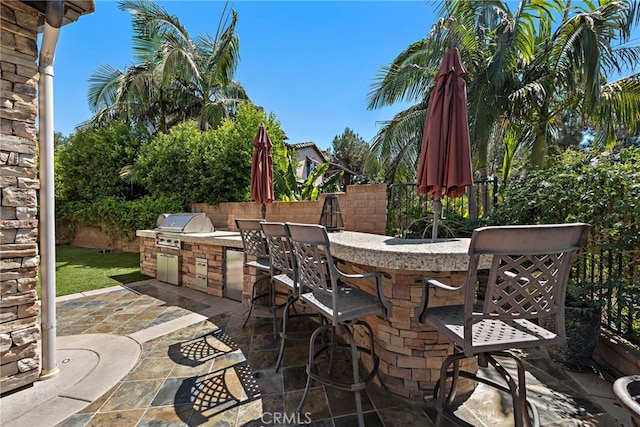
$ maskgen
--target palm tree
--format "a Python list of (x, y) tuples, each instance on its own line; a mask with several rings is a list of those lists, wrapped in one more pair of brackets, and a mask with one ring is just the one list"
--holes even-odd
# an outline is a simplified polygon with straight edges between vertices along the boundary
[(97, 123), (116, 117), (142, 122), (154, 132), (166, 132), (174, 124), (191, 119), (197, 120), (201, 130), (218, 125), (222, 119), (231, 115), (238, 100), (247, 99), (246, 93), (240, 84), (233, 79), (238, 60), (238, 38), (236, 32), (237, 15), (235, 11), (228, 12), (226, 4), (223, 10), (215, 36), (202, 35), (194, 40), (176, 16), (171, 15), (161, 6), (148, 0), (125, 0), (118, 3), (121, 10), (130, 12), (132, 16), (134, 64), (121, 71), (104, 64), (91, 76), (88, 100), (94, 114), (92, 121)]
[(232, 116), (239, 101), (248, 99), (245, 90), (239, 82), (233, 80), (238, 61), (238, 38), (236, 33), (237, 15), (232, 9), (230, 21), (225, 7), (217, 31), (213, 37), (207, 34), (198, 36), (195, 42), (195, 67), (192, 73), (184, 73), (178, 80), (187, 105), (192, 117), (197, 119), (200, 129), (205, 130), (219, 123), (224, 118), (228, 118)]
[[(444, 1), (439, 9), (440, 18), (426, 38), (411, 45), (396, 58), (389, 67), (382, 67), (369, 94), (369, 108), (373, 109), (401, 101), (418, 102), (385, 123), (372, 142), (372, 151), (388, 161), (389, 179), (414, 179), (428, 104), (428, 98), (433, 86), (433, 81), (446, 50), (454, 45), (459, 48), (463, 62), (467, 69), (470, 134), (477, 169), (483, 179), (487, 174), (487, 148), (489, 137), (507, 101), (506, 97), (499, 96), (510, 81), (508, 69), (502, 66), (505, 61), (505, 52), (496, 48), (500, 38), (514, 40), (521, 44), (527, 33), (520, 27), (506, 24), (512, 16), (506, 4), (498, 1), (466, 1), (448, 2)], [(529, 13), (528, 9), (520, 8), (520, 14)]]
[(562, 21), (554, 31), (550, 22), (541, 22), (535, 38), (535, 54), (530, 61), (523, 61), (514, 70), (515, 74), (521, 77), (517, 87), (509, 94), (510, 106), (506, 114), (525, 120), (533, 131), (531, 144), (530, 165), (537, 168), (544, 167), (546, 154), (556, 132), (555, 126), (562, 126), (556, 120), (562, 112), (574, 110), (591, 119), (596, 125), (597, 141), (603, 141), (610, 146), (615, 145), (616, 126), (631, 130), (640, 118), (640, 73), (607, 83), (607, 76), (625, 69), (631, 69), (640, 59), (640, 46), (612, 45), (617, 41), (625, 42), (629, 40), (632, 24), (640, 19), (637, 3), (624, 1), (603, 1), (597, 7), (588, 2), (578, 7), (567, 7)]
[[(491, 137), (502, 133), (495, 128), (505, 125), (504, 120), (513, 120), (522, 131), (519, 139), (532, 134), (530, 164), (535, 167), (543, 167), (551, 132), (550, 125), (559, 112), (569, 108), (579, 109), (585, 116), (592, 118), (604, 140), (611, 141), (615, 134), (613, 123), (629, 128), (637, 123), (640, 116), (638, 74), (607, 84), (604, 71), (621, 70), (638, 62), (640, 47), (612, 46), (614, 40), (628, 41), (631, 27), (640, 20), (637, 3), (629, 1), (603, 1), (597, 7), (588, 2), (580, 8), (572, 7), (570, 2), (545, 0), (533, 2), (521, 1), (513, 13), (506, 1), (460, 1), (444, 2), (438, 11), (441, 17), (426, 38), (411, 45), (396, 58), (389, 67), (383, 67), (372, 87), (369, 99), (369, 109), (402, 101), (417, 102), (385, 123), (373, 140), (372, 149), (387, 162), (387, 170), (394, 171), (388, 178), (413, 178), (418, 155), (430, 89), (444, 50), (454, 43), (460, 48), (463, 61), (468, 70), (468, 94), (470, 131), (476, 167), (482, 178), (487, 174), (487, 155)], [(521, 125), (524, 120), (534, 131)]]

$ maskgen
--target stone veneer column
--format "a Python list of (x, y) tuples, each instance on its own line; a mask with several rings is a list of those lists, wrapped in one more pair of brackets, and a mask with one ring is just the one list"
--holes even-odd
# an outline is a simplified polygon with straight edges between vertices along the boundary
[[(421, 400), (426, 396), (430, 398), (440, 375), (440, 368), (445, 359), (453, 352), (453, 345), (446, 336), (427, 325), (419, 323), (414, 316), (414, 309), (419, 305), (423, 290), (422, 284), (416, 282), (417, 277), (427, 275), (451, 286), (461, 286), (465, 281), (467, 272), (423, 272), (400, 270), (385, 270), (392, 278), (383, 280), (384, 293), (393, 307), (393, 312), (390, 318), (371, 316), (363, 319), (371, 326), (375, 336), (375, 351), (379, 358), (379, 372), (387, 389), (393, 393), (410, 399)], [(464, 299), (462, 292), (452, 292), (431, 288), (429, 302), (432, 307), (462, 304)], [(341, 270), (348, 274), (363, 274), (373, 271), (374, 268), (343, 261), (340, 265)], [(358, 280), (350, 283), (372, 295), (376, 293), (375, 280)], [(477, 369), (477, 362), (472, 358), (461, 360), (461, 368), (474, 373)], [(459, 389), (460, 394), (473, 389), (474, 384), (470, 379), (460, 378)], [(355, 334), (357, 343), (365, 347), (369, 346), (367, 339), (358, 328)], [(371, 358), (364, 356), (361, 361), (370, 370), (373, 365)]]
[(35, 382), (40, 374), (40, 329), (38, 323), (39, 306), (37, 302), (36, 285), (39, 263), (38, 244), (37, 195), (39, 184), (36, 168), (36, 147), (37, 143), (35, 123), (37, 112), (36, 88), (39, 76), (36, 62), (38, 15), (36, 11), (18, 1), (2, 1), (0, 21), (0, 68), (1, 72), (0, 91), (0, 210), (0, 391), (4, 393)]

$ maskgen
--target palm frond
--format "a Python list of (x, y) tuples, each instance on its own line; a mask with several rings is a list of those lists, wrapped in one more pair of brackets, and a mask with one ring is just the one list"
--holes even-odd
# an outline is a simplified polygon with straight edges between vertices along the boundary
[(544, 76), (535, 80), (528, 82), (521, 87), (513, 91), (509, 96), (510, 101), (517, 105), (530, 104), (537, 104), (538, 100), (547, 96), (547, 86), (548, 78)]
[(119, 80), (123, 74), (121, 70), (116, 69), (107, 64), (101, 64), (98, 68), (89, 78), (88, 97), (88, 103), (92, 112), (95, 113), (114, 104), (116, 101)]
[(602, 58), (601, 62), (601, 66), (605, 75), (609, 75), (614, 73), (620, 75), (624, 74), (626, 72), (634, 70), (640, 62), (640, 45), (638, 46), (622, 46), (612, 49), (609, 55)]
[(169, 84), (174, 78), (179, 77), (186, 79), (200, 80), (201, 76), (196, 62), (194, 49), (190, 42), (186, 47), (179, 38), (177, 39), (170, 35), (167, 35), (162, 46), (161, 53), (161, 59), (159, 63), (159, 68), (162, 78), (163, 84)]
[(625, 66), (624, 61), (637, 59), (633, 50), (623, 50), (619, 52), (611, 47), (611, 41), (617, 38), (623, 39), (628, 36), (629, 26), (632, 11), (624, 1), (602, 2), (597, 8), (589, 8), (588, 4), (580, 12), (564, 20), (552, 36), (551, 40), (553, 45), (549, 59), (555, 65), (553, 69), (566, 89), (571, 90), (578, 85), (585, 89), (583, 107), (588, 111), (595, 111), (600, 100), (600, 80), (603, 70), (620, 69)]
[(413, 106), (395, 115), (391, 121), (382, 122), (382, 128), (371, 141), (371, 155), (384, 161), (385, 182), (395, 182), (399, 179), (407, 181), (415, 180), (417, 161), (420, 150), (424, 125), (427, 111), (425, 103)]
[(237, 16), (236, 10), (231, 10), (231, 20), (227, 25), (228, 19), (220, 20), (225, 23), (226, 27), (218, 27), (218, 31), (213, 38), (207, 34), (199, 36), (196, 41), (201, 57), (206, 58), (203, 64), (204, 68), (207, 69), (212, 78), (211, 82), (226, 84), (233, 79), (239, 60), (239, 39), (236, 32)]
[(381, 67), (371, 86), (367, 99), (368, 109), (373, 109), (403, 101), (414, 101), (423, 97), (425, 93), (425, 76), (431, 75), (431, 81), (437, 72), (437, 68), (427, 71), (426, 60), (424, 56), (426, 40), (424, 39), (412, 44), (399, 55), (394, 60), (390, 65)]
[(596, 121), (597, 125), (595, 140), (596, 144), (602, 147), (613, 148), (617, 141), (616, 135), (619, 130), (634, 131), (637, 125), (640, 121), (640, 73), (603, 85), (602, 90), (602, 101), (599, 105), (598, 109), (598, 113)]
[(164, 7), (154, 1), (142, 0), (123, 0), (119, 2), (119, 10), (128, 11), (132, 16), (133, 34), (142, 37), (153, 38), (158, 36), (162, 38), (167, 35), (171, 35), (175, 38), (182, 38), (184, 42), (190, 41), (190, 37), (188, 31), (180, 22), (177, 16), (169, 14)]

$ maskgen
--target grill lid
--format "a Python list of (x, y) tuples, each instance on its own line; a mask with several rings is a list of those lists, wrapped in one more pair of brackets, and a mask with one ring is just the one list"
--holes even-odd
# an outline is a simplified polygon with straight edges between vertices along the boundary
[(176, 213), (174, 214), (162, 214), (158, 217), (156, 230), (166, 232), (196, 233), (201, 232), (213, 232), (214, 228), (209, 218), (203, 213)]

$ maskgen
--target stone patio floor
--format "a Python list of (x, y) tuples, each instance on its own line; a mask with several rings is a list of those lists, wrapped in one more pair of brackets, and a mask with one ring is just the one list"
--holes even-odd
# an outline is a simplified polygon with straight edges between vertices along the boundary
[[(141, 344), (141, 352), (132, 369), (121, 379), (115, 379), (110, 390), (60, 422), (44, 417), (39, 425), (56, 425), (60, 427), (103, 426), (280, 426), (301, 424), (315, 426), (357, 426), (353, 393), (315, 384), (300, 415), (295, 414), (306, 380), (307, 343), (293, 340), (286, 350), (282, 367), (278, 373), (274, 368), (280, 342), (273, 337), (271, 316), (267, 313), (259, 313), (242, 329), (246, 308), (239, 304), (154, 280), (89, 293), (59, 298), (57, 305), (57, 336), (71, 339), (86, 334), (112, 334), (129, 337)], [(598, 391), (583, 389), (572, 376), (551, 361), (544, 350), (536, 349), (523, 354), (528, 373), (527, 380), (529, 397), (537, 406), (542, 426), (627, 426), (630, 422), (624, 415), (608, 413), (594, 396)], [(383, 390), (375, 382), (368, 386), (363, 398), (366, 426), (432, 426), (435, 419), (434, 402), (408, 400)], [(502, 394), (480, 384), (461, 405), (457, 413), (475, 426), (512, 426), (510, 402)], [(611, 387), (610, 383), (597, 379), (594, 388)], [(44, 401), (43, 414), (48, 412)]]

